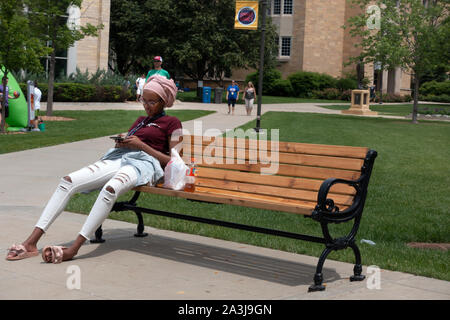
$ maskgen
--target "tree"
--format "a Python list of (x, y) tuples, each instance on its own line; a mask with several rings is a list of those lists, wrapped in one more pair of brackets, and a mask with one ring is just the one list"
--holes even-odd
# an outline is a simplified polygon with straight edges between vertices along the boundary
[(29, 13), (33, 28), (37, 36), (51, 47), (48, 81), (47, 116), (51, 116), (53, 109), (53, 95), (55, 72), (56, 56), (56, 52), (67, 49), (76, 42), (87, 36), (97, 36), (99, 30), (103, 29), (103, 25), (99, 25), (95, 26), (89, 23), (83, 26), (78, 25), (73, 21), (68, 21), (67, 16), (69, 9), (77, 8), (81, 7), (82, 0), (28, 0)]
[[(352, 0), (353, 4), (358, 5), (363, 13), (349, 19), (350, 34), (355, 37), (360, 37), (361, 41), (358, 45), (361, 49), (361, 54), (357, 57), (353, 57), (351, 61), (361, 60), (366, 63), (373, 62), (381, 62), (382, 67), (387, 70), (399, 67), (403, 69), (412, 71), (414, 84), (413, 123), (417, 123), (418, 92), (420, 79), (428, 72), (444, 61), (448, 65), (449, 57), (449, 44), (448, 40), (450, 24), (449, 14), (450, 6), (450, 0)], [(376, 27), (379, 21), (380, 28)], [(373, 14), (378, 10), (379, 14)], [(376, 28), (370, 28), (371, 24)]]
[[(193, 79), (200, 80), (209, 75), (220, 80), (234, 68), (256, 68), (259, 60), (259, 49), (260, 31), (234, 30), (234, 0), (192, 0), (188, 1), (162, 0), (145, 1), (129, 0), (122, 1), (112, 0), (111, 7), (111, 48), (114, 53), (117, 65), (116, 70), (122, 73), (134, 72), (141, 73), (143, 69), (150, 68), (153, 55), (162, 55), (165, 59), (165, 67), (172, 73), (186, 74)], [(266, 30), (266, 64), (274, 64), (277, 50), (275, 28), (268, 18)]]
[[(3, 73), (2, 82), (4, 89), (6, 86), (6, 81), (9, 71), (14, 70), (27, 69), (31, 71), (40, 71), (42, 67), (39, 61), (40, 57), (48, 53), (48, 49), (37, 39), (32, 37), (30, 27), (29, 21), (26, 14), (26, 7), (24, 1), (16, 0), (0, 0), (0, 68)], [(2, 99), (2, 109), (1, 132), (5, 133), (5, 106), (4, 108), (5, 99)]]

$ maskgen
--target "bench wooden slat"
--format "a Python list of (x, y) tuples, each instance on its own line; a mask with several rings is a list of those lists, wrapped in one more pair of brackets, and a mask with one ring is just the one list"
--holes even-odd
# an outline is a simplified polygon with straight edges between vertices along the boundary
[(228, 204), (263, 209), (280, 211), (307, 215), (311, 215), (315, 203), (311, 203), (302, 201), (288, 201), (282, 202), (283, 199), (278, 200), (275, 198), (271, 199), (271, 197), (260, 197), (254, 196), (250, 198), (244, 198), (241, 193), (236, 193), (220, 191), (213, 189), (197, 187), (195, 192), (176, 191), (159, 187), (139, 186), (141, 187), (136, 187), (132, 190), (155, 194), (179, 197), (187, 199), (216, 203)]
[[(278, 155), (278, 163), (299, 165), (303, 165), (351, 170), (360, 171), (363, 164), (363, 160), (354, 158), (346, 158), (330, 156), (322, 156), (303, 154), (299, 154), (279, 152)], [(227, 159), (251, 160), (254, 162), (268, 163), (270, 161), (275, 161), (275, 159), (265, 153), (261, 154), (255, 150), (243, 149), (237, 149), (225, 148), (217, 150), (218, 149), (208, 149), (208, 146), (203, 146), (202, 149), (191, 146), (190, 153), (184, 148), (185, 158), (186, 161), (192, 156), (199, 160), (204, 156), (211, 157), (220, 163), (225, 163)]]
[[(323, 180), (319, 180), (300, 178), (277, 176), (261, 175), (257, 173), (253, 173), (245, 172), (203, 167), (198, 169), (198, 177), (211, 178), (241, 182), (245, 182), (263, 185), (282, 187), (287, 188), (308, 190), (317, 192), (322, 184)], [(332, 187), (332, 193), (355, 195), (355, 189), (346, 185), (338, 184)]]
[[(316, 167), (279, 164), (278, 167), (277, 175), (306, 178), (321, 179), (326, 179), (331, 177), (352, 180), (359, 178), (361, 172), (355, 171), (350, 171), (338, 169), (333, 169)], [(214, 163), (214, 159), (208, 158), (198, 167), (220, 168), (223, 169), (244, 171), (262, 173), (261, 168), (269, 168), (271, 165), (256, 164), (252, 164), (247, 161), (245, 164), (220, 164)]]
[[(247, 183), (204, 178), (199, 177), (196, 181), (196, 187), (209, 187), (213, 188), (254, 194), (275, 196), (281, 198), (302, 200), (314, 202), (317, 201), (317, 193), (318, 192), (298, 189), (284, 188)], [(348, 206), (352, 204), (353, 196), (348, 196), (333, 194), (329, 194), (329, 197), (333, 199), (335, 203)]]
[[(369, 149), (365, 147), (341, 146), (313, 144), (290, 142), (286, 142), (280, 141), (278, 144), (278, 151), (280, 152), (302, 154), (320, 155), (342, 157), (355, 158), (364, 159)], [(256, 143), (249, 139), (214, 137), (209, 138), (204, 136), (202, 140), (200, 136), (183, 136), (183, 143), (189, 145), (201, 145), (205, 146), (210, 145), (213, 141), (218, 146), (226, 146), (235, 148), (254, 149), (255, 147), (264, 150), (272, 150), (272, 146), (270, 140), (265, 143)]]

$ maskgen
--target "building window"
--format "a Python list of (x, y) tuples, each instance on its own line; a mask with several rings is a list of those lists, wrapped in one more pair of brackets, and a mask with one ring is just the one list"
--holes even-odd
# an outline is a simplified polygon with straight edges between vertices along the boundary
[(281, 13), (281, 0), (274, 0), (273, 3), (274, 3), (273, 6), (273, 14), (276, 15), (282, 14)]
[(284, 57), (288, 57), (290, 56), (291, 48), (291, 37), (282, 37), (281, 42), (281, 56)]
[[(68, 54), (68, 49), (62, 49), (60, 50), (56, 50), (55, 55), (55, 69), (54, 73), (55, 78), (65, 77), (67, 76)], [(50, 69), (50, 56), (47, 56), (40, 59), (47, 76), (48, 77)], [(69, 16), (63, 15), (59, 17), (61, 25), (67, 23)], [(46, 45), (50, 48), (52, 44), (51, 41), (47, 41)]]
[[(59, 52), (56, 52), (55, 63), (55, 78), (68, 76), (67, 75), (67, 65), (68, 63), (67, 50), (63, 50)], [(47, 75), (48, 76), (50, 68), (50, 56), (48, 56), (42, 59), (41, 58), (41, 62)]]
[(291, 0), (284, 0), (283, 13), (286, 14), (292, 14), (293, 12), (293, 1)]

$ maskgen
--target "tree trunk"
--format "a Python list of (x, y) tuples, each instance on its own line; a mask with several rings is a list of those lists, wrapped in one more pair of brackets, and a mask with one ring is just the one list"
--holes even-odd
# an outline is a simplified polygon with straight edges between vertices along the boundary
[(46, 115), (48, 116), (52, 116), (53, 108), (53, 99), (54, 87), (55, 67), (56, 62), (55, 55), (55, 49), (53, 45), (53, 50), (50, 57), (50, 65), (48, 79), (48, 89), (47, 102), (47, 106)]
[(418, 111), (418, 107), (419, 83), (420, 78), (416, 73), (415, 75), (414, 94), (413, 104), (412, 121), (413, 124), (418, 124), (417, 115)]
[(5, 107), (6, 99), (4, 98), (6, 93), (6, 87), (7, 71), (5, 71), (3, 78), (2, 76), (3, 93), (3, 97), (1, 101), (1, 110), (2, 108), (1, 115), (0, 133), (5, 133), (5, 120), (6, 111)]

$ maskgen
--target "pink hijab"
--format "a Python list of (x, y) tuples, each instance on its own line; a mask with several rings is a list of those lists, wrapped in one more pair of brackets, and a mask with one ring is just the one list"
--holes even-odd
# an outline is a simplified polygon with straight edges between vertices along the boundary
[(149, 90), (154, 92), (158, 94), (162, 99), (165, 103), (165, 107), (170, 108), (173, 104), (175, 100), (177, 91), (177, 87), (172, 79), (167, 79), (166, 77), (158, 75), (154, 75), (149, 78), (144, 86), (143, 90)]

